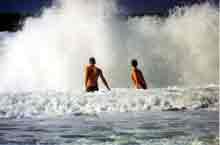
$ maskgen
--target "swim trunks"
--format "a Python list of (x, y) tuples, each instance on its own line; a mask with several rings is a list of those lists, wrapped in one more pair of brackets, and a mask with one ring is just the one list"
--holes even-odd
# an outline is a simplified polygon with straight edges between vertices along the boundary
[(87, 93), (88, 92), (92, 92), (97, 91), (99, 90), (97, 86), (93, 86), (86, 88)]

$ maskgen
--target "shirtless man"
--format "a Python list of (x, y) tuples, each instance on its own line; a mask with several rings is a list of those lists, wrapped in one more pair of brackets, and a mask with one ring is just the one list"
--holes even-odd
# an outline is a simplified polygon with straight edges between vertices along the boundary
[(133, 82), (135, 88), (138, 89), (147, 89), (147, 85), (144, 78), (142, 73), (140, 69), (139, 71), (138, 67), (137, 69), (138, 63), (136, 59), (134, 59), (131, 61), (132, 69), (131, 74), (131, 78)]
[(102, 72), (102, 70), (95, 66), (96, 62), (95, 58), (93, 57), (92, 56), (89, 60), (89, 64), (86, 68), (85, 75), (85, 83), (86, 91), (88, 92), (92, 92), (97, 91), (99, 90), (98, 85), (98, 80), (99, 76), (100, 76), (104, 84), (109, 91), (110, 89), (110, 88)]

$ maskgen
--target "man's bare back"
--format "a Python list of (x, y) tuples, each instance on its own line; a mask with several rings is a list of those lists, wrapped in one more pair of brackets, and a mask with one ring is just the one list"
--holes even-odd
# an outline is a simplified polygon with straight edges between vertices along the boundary
[(85, 74), (85, 83), (86, 91), (88, 92), (92, 92), (97, 91), (99, 90), (98, 83), (98, 78), (100, 77), (104, 84), (107, 88), (107, 89), (111, 90), (110, 89), (106, 80), (102, 72), (102, 70), (95, 66), (95, 62), (96, 63), (94, 58), (90, 58), (90, 64), (86, 67)]
[(95, 66), (94, 65), (90, 65), (86, 67), (86, 88), (90, 88), (94, 87), (92, 88), (97, 88), (98, 90), (98, 78), (100, 74), (100, 72), (101, 70)]

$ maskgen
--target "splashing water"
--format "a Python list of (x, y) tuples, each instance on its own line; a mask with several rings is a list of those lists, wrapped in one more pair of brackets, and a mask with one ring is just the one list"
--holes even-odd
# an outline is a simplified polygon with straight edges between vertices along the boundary
[[(219, 29), (219, 9), (212, 7), (209, 3), (188, 7), (175, 9), (171, 15), (165, 18), (145, 16), (124, 19), (118, 16), (118, 10), (116, 1), (92, 0), (57, 0), (53, 7), (45, 10), (40, 17), (27, 19), (22, 30), (15, 33), (0, 33), (0, 135), (0, 144), (55, 145), (61, 144), (110, 145), (190, 145), (217, 145), (219, 141), (218, 129), (219, 125), (218, 111), (219, 107), (219, 59), (218, 37)], [(109, 92), (102, 89), (95, 93), (88, 93), (82, 92), (83, 82), (83, 70), (90, 56), (95, 56), (98, 64), (103, 70), (113, 90)], [(130, 85), (130, 58), (137, 58), (150, 87), (150, 90), (139, 90), (129, 89)]]
[(70, 93), (64, 92), (49, 91), (45, 92), (30, 92), (12, 94), (14, 93), (8, 93), (0, 94), (0, 118), (42, 118), (62, 116), (83, 115), (95, 115), (105, 113), (129, 112), (168, 111), (200, 110), (200, 109), (212, 111), (217, 111), (219, 107), (219, 86), (212, 85), (208, 86), (188, 88), (182, 88), (174, 87), (159, 89), (151, 89), (147, 91), (141, 90), (140, 91), (129, 89), (114, 89), (110, 92), (102, 91), (96, 93), (68, 92)]
[(70, 90), (83, 88), (83, 69), (90, 56), (95, 56), (108, 79), (112, 87), (130, 87), (129, 63), (131, 58), (138, 58), (141, 67), (147, 80), (151, 87), (159, 87), (171, 85), (193, 85), (214, 83), (218, 83), (218, 72), (219, 66), (218, 53), (218, 35), (219, 31), (218, 22), (219, 11), (208, 4), (199, 5), (178, 9), (167, 18), (149, 17), (149, 16), (124, 19), (117, 17), (117, 7), (113, 1), (109, 2), (101, 0), (90, 1), (84, 0), (75, 1), (69, 0), (60, 0), (51, 8), (44, 10), (43, 14), (38, 18), (28, 18), (26, 21), (22, 31), (16, 33), (15, 36), (7, 38), (1, 47), (1, 61), (0, 66), (1, 70), (0, 83), (0, 91), (14, 91), (45, 90), (49, 89), (58, 90)]

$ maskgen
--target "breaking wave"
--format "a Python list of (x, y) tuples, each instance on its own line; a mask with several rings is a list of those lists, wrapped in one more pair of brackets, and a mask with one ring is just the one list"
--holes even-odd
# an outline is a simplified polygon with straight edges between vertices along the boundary
[(217, 111), (219, 106), (219, 86), (215, 85), (210, 85), (203, 87), (191, 87), (185, 88), (175, 87), (152, 89), (147, 90), (121, 89), (114, 89), (110, 92), (107, 92), (104, 90), (95, 93), (73, 92), (66, 93), (53, 91), (41, 92), (32, 92), (13, 94), (11, 93), (1, 94), (0, 99), (0, 118), (25, 118), (52, 117), (74, 115), (96, 115), (100, 113), (110, 112), (117, 112), (156, 111), (181, 111), (188, 110), (205, 109), (215, 111)]
[(104, 71), (104, 72), (112, 88), (125, 88), (130, 86), (129, 69), (130, 58), (138, 58), (142, 70), (148, 82), (150, 87), (163, 87), (179, 85), (189, 85), (218, 84), (219, 76), (219, 50), (218, 46), (219, 38), (219, 10), (208, 3), (189, 7), (175, 9), (169, 17), (164, 18), (147, 16), (123, 19), (117, 16), (117, 7), (114, 1), (95, 0), (91, 2), (87, 0), (57, 0), (57, 4), (50, 8), (45, 10), (40, 17), (27, 19), (22, 30), (2, 40), (0, 47), (0, 69), (1, 73), (0, 78), (0, 92), (22, 92), (40, 90), (45, 90), (70, 91), (74, 89), (82, 89), (83, 83), (83, 74), (84, 66), (87, 62), (90, 56), (96, 57), (97, 62)]

